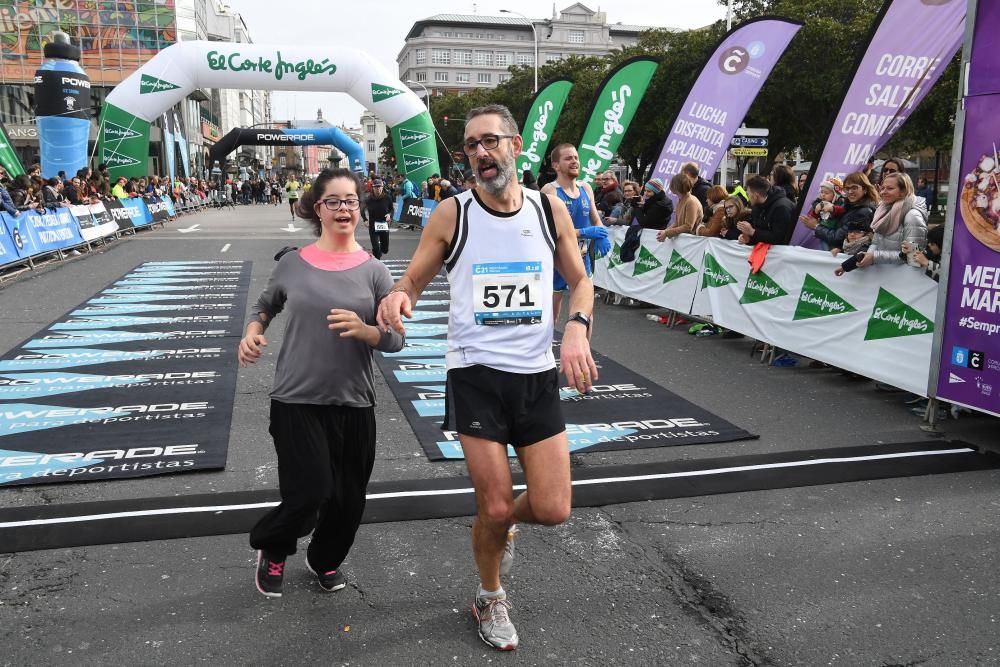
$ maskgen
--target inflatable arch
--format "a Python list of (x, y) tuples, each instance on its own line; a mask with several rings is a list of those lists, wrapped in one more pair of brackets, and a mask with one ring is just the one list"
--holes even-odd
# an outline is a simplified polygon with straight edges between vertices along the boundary
[(419, 182), (440, 171), (435, 144), (434, 127), (422, 101), (379, 63), (363, 52), (351, 49), (314, 46), (292, 47), (252, 44), (192, 41), (177, 43), (161, 51), (108, 94), (102, 109), (98, 141), (98, 161), (107, 164), (112, 176), (143, 176), (148, 174), (149, 131), (151, 122), (199, 87), (334, 92), (346, 92), (389, 125), (398, 166), (412, 181)]
[(225, 157), (241, 145), (278, 145), (293, 146), (316, 145), (333, 145), (346, 155), (348, 162), (347, 169), (367, 175), (367, 168), (363, 147), (337, 127), (320, 127), (318, 128), (262, 129), (235, 128), (220, 139), (209, 149), (209, 164), (214, 166), (218, 162), (220, 167), (225, 171)]

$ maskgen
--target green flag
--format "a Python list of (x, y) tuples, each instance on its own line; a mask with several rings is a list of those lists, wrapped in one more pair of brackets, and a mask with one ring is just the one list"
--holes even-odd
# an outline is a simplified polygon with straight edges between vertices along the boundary
[(609, 73), (599, 88), (593, 104), (589, 120), (578, 147), (580, 163), (580, 180), (592, 184), (596, 175), (605, 171), (612, 160), (658, 66), (658, 62), (649, 56), (639, 56), (625, 61)]
[(143, 176), (148, 174), (150, 123), (114, 105), (105, 102), (102, 108), (98, 139), (98, 162), (106, 165), (113, 182), (118, 176)]
[(402, 158), (396, 168), (415, 184), (418, 184), (435, 173), (440, 173), (437, 150), (434, 140), (435, 129), (427, 112), (423, 111), (401, 123), (391, 127), (391, 133), (395, 154)]
[(537, 177), (557, 122), (573, 85), (569, 79), (561, 78), (550, 82), (538, 92), (529, 110), (521, 131), (524, 146), (523, 151), (517, 159), (517, 173), (519, 177), (526, 168)]
[(12, 179), (17, 176), (26, 173), (13, 147), (6, 129), (0, 121), (0, 164), (7, 172)]

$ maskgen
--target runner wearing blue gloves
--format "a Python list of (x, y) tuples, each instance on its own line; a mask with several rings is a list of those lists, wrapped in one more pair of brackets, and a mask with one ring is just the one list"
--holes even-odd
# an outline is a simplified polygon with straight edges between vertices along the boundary
[[(577, 232), (580, 250), (588, 277), (592, 275), (593, 269), (590, 254), (592, 241), (595, 256), (601, 257), (611, 252), (611, 244), (607, 237), (607, 229), (603, 224), (595, 204), (594, 192), (588, 182), (577, 181), (580, 171), (580, 163), (577, 150), (572, 144), (564, 143), (556, 146), (550, 153), (551, 163), (556, 173), (556, 180), (545, 185), (541, 191), (556, 196), (565, 203)], [(554, 272), (553, 311), (553, 319), (558, 323), (563, 293), (568, 290), (568, 284), (558, 272)]]

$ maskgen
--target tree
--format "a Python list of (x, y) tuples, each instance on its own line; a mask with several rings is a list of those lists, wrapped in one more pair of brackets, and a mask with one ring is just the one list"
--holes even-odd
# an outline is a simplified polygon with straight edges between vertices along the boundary
[[(769, 128), (769, 159), (800, 147), (810, 158), (816, 158), (827, 138), (831, 124), (840, 107), (856, 62), (867, 47), (882, 0), (734, 0), (734, 17), (743, 20), (764, 14), (778, 15), (803, 21), (803, 26), (773, 71), (747, 115), (746, 124)], [(952, 144), (953, 120), (957, 92), (958, 68), (957, 61), (950, 64), (940, 79), (886, 150), (934, 148), (947, 148)]]

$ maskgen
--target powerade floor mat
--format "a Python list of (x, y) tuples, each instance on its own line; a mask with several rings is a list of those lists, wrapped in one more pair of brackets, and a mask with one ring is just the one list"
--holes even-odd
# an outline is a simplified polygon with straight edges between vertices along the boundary
[(241, 337), (252, 263), (239, 261), (193, 261), (189, 262), (149, 262), (139, 266), (55, 322), (0, 357), (0, 486), (115, 479), (225, 467), (236, 380), (236, 350)]
[[(757, 436), (690, 402), (635, 372), (594, 351), (593, 355), (600, 374), (599, 382), (587, 396), (567, 388), (560, 390), (570, 449), (574, 452), (619, 450), (680, 445), (706, 444), (756, 438)], [(464, 458), (457, 434), (440, 430), (445, 411), (445, 388), (449, 286), (444, 275), (437, 275), (423, 292), (411, 319), (405, 322), (407, 337), (404, 349), (396, 353), (376, 352), (375, 359), (427, 456), (432, 461)], [(402, 274), (406, 263), (386, 261), (395, 278)], [(555, 357), (559, 358), (559, 334), (553, 344)], [(509, 456), (515, 456), (513, 449), (508, 447)]]

